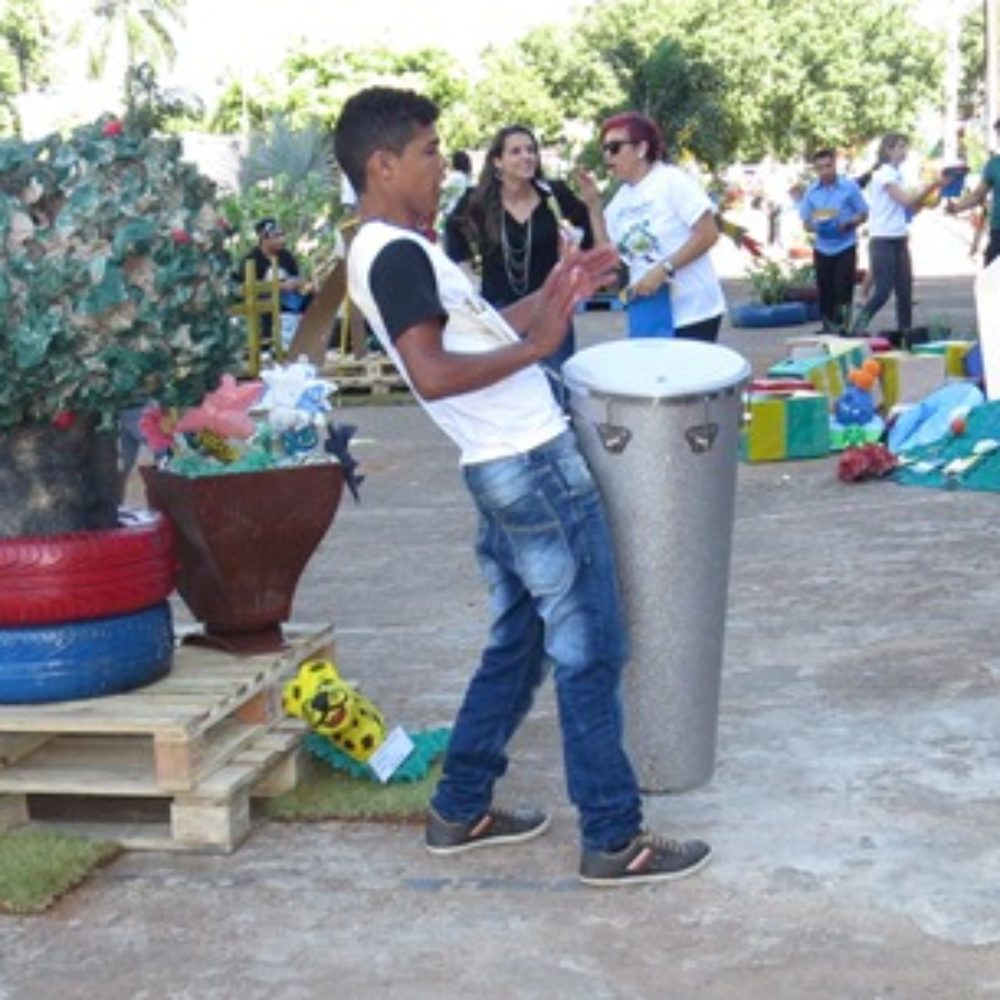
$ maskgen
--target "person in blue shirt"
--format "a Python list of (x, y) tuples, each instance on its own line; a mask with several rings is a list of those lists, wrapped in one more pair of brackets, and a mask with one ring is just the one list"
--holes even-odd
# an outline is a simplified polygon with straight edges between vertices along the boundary
[(868, 219), (868, 206), (856, 182), (837, 173), (836, 154), (832, 149), (824, 148), (815, 152), (812, 159), (817, 177), (800, 202), (799, 210), (805, 229), (815, 235), (813, 255), (824, 332), (844, 333), (850, 326), (857, 262), (857, 229)]

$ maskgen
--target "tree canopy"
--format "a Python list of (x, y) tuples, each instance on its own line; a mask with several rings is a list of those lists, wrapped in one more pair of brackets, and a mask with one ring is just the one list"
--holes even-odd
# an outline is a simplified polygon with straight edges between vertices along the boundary
[[(715, 167), (736, 160), (799, 156), (822, 143), (851, 149), (888, 130), (910, 130), (923, 110), (943, 104), (943, 39), (918, 24), (913, 15), (914, 0), (837, 0), (818, 12), (814, 0), (591, 0), (568, 24), (536, 27), (508, 46), (488, 48), (473, 71), (439, 48), (396, 51), (383, 45), (320, 48), (299, 41), (277, 71), (231, 82), (208, 118), (217, 131), (262, 131), (277, 114), (294, 127), (330, 127), (349, 93), (376, 82), (410, 86), (434, 98), (443, 111), (439, 126), (448, 147), (482, 146), (495, 129), (514, 120), (533, 127), (544, 141), (580, 147), (605, 115), (628, 108), (645, 111), (659, 121), (674, 155), (690, 154)], [(128, 72), (145, 63), (154, 71), (171, 60), (187, 0), (86, 0), (91, 17), (84, 29), (92, 69), (98, 71), (114, 48), (125, 53)], [(44, 82), (49, 38), (43, 0), (6, 0), (0, 18), (0, 105), (28, 84)], [(976, 21), (970, 17), (963, 50), (981, 67), (981, 50), (974, 44)], [(975, 96), (971, 78), (965, 93)]]
[[(814, 4), (800, 0), (619, 0), (590, 6), (582, 16), (581, 33), (588, 56), (611, 66), (619, 94), (604, 91), (602, 112), (631, 105), (656, 117), (679, 146), (710, 162), (801, 154), (819, 143), (851, 147), (886, 130), (912, 127), (922, 106), (939, 98), (942, 74), (940, 38), (914, 23), (910, 0), (842, 0), (824, 7), (820, 17)], [(650, 23), (663, 27), (661, 33), (649, 32)]]
[(279, 73), (244, 86), (233, 83), (219, 104), (214, 123), (216, 128), (261, 127), (276, 113), (294, 122), (332, 122), (345, 98), (360, 86), (380, 82), (411, 86), (430, 94), (442, 108), (441, 132), (450, 146), (482, 145), (498, 127), (515, 120), (530, 125), (547, 141), (566, 141), (572, 134), (588, 134), (606, 114), (629, 107), (644, 111), (660, 121), (673, 153), (693, 155), (713, 165), (770, 154), (782, 158), (801, 155), (819, 144), (853, 148), (888, 130), (912, 128), (922, 108), (941, 102), (943, 63), (941, 39), (913, 21), (911, 0), (838, 0), (819, 15), (812, 0), (604, 0), (587, 5), (570, 25), (535, 28), (509, 46), (488, 49), (474, 76), (439, 49), (394, 52), (381, 46), (297, 51), (287, 57)]

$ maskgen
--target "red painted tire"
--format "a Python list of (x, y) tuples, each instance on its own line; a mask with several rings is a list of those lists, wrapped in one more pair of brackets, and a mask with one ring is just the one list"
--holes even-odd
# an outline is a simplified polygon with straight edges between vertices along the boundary
[(19, 626), (71, 622), (124, 614), (147, 608), (166, 599), (174, 587), (175, 561), (172, 530), (166, 518), (157, 511), (121, 509), (118, 529), (0, 539), (0, 626)]

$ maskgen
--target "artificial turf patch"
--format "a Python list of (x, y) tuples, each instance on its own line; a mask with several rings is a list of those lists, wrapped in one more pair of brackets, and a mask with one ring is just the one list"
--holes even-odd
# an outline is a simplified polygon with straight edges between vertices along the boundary
[(39, 913), (51, 906), (62, 896), (82, 882), (95, 868), (110, 861), (122, 851), (119, 845), (46, 830), (23, 827), (0, 833), (0, 913), (26, 914)]
[(313, 821), (333, 819), (347, 821), (396, 822), (402, 823), (422, 821), (441, 769), (440, 761), (431, 766), (426, 776), (420, 780), (383, 784), (337, 771), (316, 762), (307, 776), (295, 789), (267, 801), (265, 807), (268, 816), (287, 821)]

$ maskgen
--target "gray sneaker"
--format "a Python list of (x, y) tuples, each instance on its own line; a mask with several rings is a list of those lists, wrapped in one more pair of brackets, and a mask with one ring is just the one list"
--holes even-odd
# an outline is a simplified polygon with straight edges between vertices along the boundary
[(439, 816), (433, 808), (428, 808), (425, 831), (425, 847), (432, 853), (442, 855), (453, 854), (485, 846), (520, 843), (541, 835), (548, 829), (550, 822), (549, 816), (538, 810), (517, 812), (491, 808), (478, 819), (470, 822), (450, 822)]
[(711, 847), (700, 840), (680, 842), (663, 838), (641, 831), (626, 847), (617, 852), (583, 851), (580, 869), (580, 879), (590, 886), (616, 886), (676, 880), (696, 872), (707, 864), (711, 856)]

